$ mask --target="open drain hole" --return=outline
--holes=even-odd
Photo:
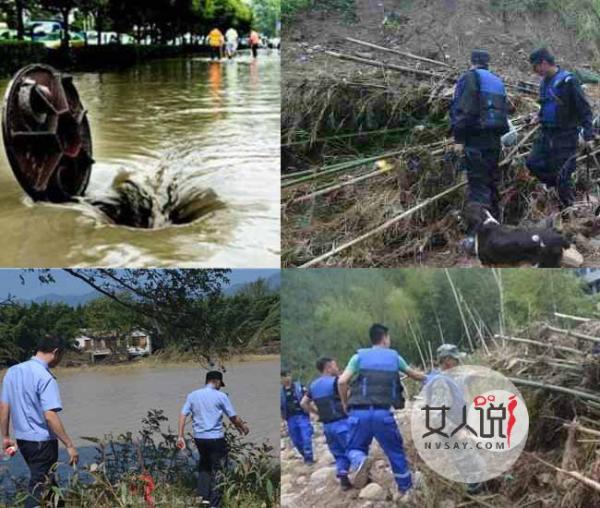
[[[113,187],[112,192],[109,196],[84,200],[97,208],[114,224],[135,228],[146,229],[161,229],[169,226],[190,224],[202,219],[212,213],[225,207],[224,203],[219,200],[215,192],[209,189],[190,191],[184,193],[168,192],[162,197],[154,192],[152,188],[146,188],[130,180],[126,180]]]

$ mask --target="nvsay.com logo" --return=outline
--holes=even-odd
[[[421,391],[416,403],[412,407],[411,419],[412,435],[417,451],[429,467],[439,474],[451,480],[467,483],[482,482],[500,475],[509,469],[518,458],[526,442],[529,425],[529,418],[524,399],[510,380],[493,370],[479,366],[462,366],[434,374]]]

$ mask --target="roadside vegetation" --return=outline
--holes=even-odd
[[[196,480],[195,474],[198,457],[193,440],[189,437],[186,450],[181,451],[176,448],[177,437],[162,410],[150,410],[142,421],[143,426],[137,435],[128,433],[117,436],[108,435],[101,438],[85,437],[96,449],[96,461],[74,472],[70,477],[59,479],[59,486],[53,488],[53,497],[47,506],[54,506],[63,501],[67,506],[84,508],[93,507],[109,508],[122,507],[177,506],[192,506],[199,503],[195,493]],[[226,427],[226,436],[230,449],[229,464],[220,480],[224,493],[223,508],[241,507],[272,508],[279,505],[279,465],[273,454],[273,449],[267,445],[244,441],[230,427]],[[17,480],[10,489],[14,495],[7,501],[7,506],[19,506],[25,498],[24,487]]]

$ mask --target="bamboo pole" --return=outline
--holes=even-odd
[[[436,65],[439,65],[448,68],[452,68],[449,64],[439,61],[416,55],[406,52],[377,45],[369,42],[363,41],[349,37],[345,37],[347,41],[382,51],[391,53],[406,57],[412,59]]]
[[[531,456],[543,464],[563,474],[571,477],[575,479],[589,487],[599,492],[600,492],[600,482],[591,479],[576,471],[571,471],[560,468],[550,463],[545,461],[534,454],[530,453]]]
[[[534,340],[508,336],[500,336],[498,333],[495,337],[505,340],[524,343],[534,345],[539,347],[572,353],[572,354],[585,355],[585,353],[574,348],[562,346],[555,345]]]
[[[590,318],[581,317],[577,316],[569,315],[557,312],[555,312],[554,315],[559,318],[568,319],[580,322],[589,322],[593,320]]]
[[[588,428],[576,423],[575,424],[571,423],[569,424],[564,424],[563,427],[569,428],[573,426],[574,425],[577,431],[587,434],[595,436],[600,437],[600,431],[593,429]]]
[[[352,185],[379,175],[391,172],[391,168],[383,168],[367,174],[366,174],[356,178],[327,187],[321,189],[311,193],[295,198],[289,203],[297,203],[306,201],[319,196],[324,195],[347,186]]]
[[[540,126],[536,125],[509,153],[504,160],[500,162],[499,167],[502,167],[506,165],[511,162],[514,155],[533,135],[533,134],[539,130]]]
[[[424,70],[420,70],[405,66],[402,66],[394,64],[390,64],[375,60],[371,60],[351,55],[329,51],[323,52],[328,55],[339,59],[353,61],[380,68],[393,70],[406,73],[410,73],[421,76],[443,80],[453,83],[456,82],[456,78],[451,78],[438,73]]]
[[[595,337],[578,332],[562,329],[550,325],[546,325],[547,329],[554,332],[584,340],[600,343],[600,338]]]
[[[586,400],[596,401],[600,403],[600,395],[595,394],[574,389],[532,380],[513,377],[508,377],[514,384],[528,386],[536,388],[542,388],[549,391],[553,391],[567,394],[579,397]]]
[[[426,199],[414,207],[411,208],[390,219],[379,226],[342,245],[331,250],[323,254],[300,266],[300,268],[307,268],[315,265],[381,232],[387,229],[402,220],[410,216],[417,211],[425,207],[447,195],[452,193],[465,186],[467,182],[463,181],[432,197]]]
[[[451,288],[452,292],[454,296],[455,300],[463,326],[465,330],[471,351],[471,353],[475,349],[467,323],[463,312],[461,302],[459,298],[458,293],[456,289],[449,273],[449,271],[446,267],[445,273]]]
[[[282,183],[281,187],[287,187],[332,174],[345,170],[361,166],[370,162],[374,162],[378,160],[393,157],[404,153],[408,150],[405,148],[403,149],[385,153],[362,159],[340,163],[329,166],[325,166],[313,171],[313,170],[308,171],[311,173],[293,180],[288,180]]]

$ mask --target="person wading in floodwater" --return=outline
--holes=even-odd
[[[77,465],[79,457],[78,452],[66,431],[57,413],[63,409],[58,384],[50,369],[57,366],[61,361],[64,350],[64,342],[56,337],[46,336],[38,342],[35,355],[29,360],[9,368],[4,378],[0,403],[0,433],[3,438],[3,450],[15,446],[15,442],[10,439],[9,424],[12,421],[16,443],[30,471],[29,494],[24,504],[25,508],[33,508],[45,503],[50,494],[46,485],[56,486],[53,467],[58,462],[58,438],[67,449],[70,465]]]
[[[237,414],[227,394],[220,391],[221,387],[225,387],[222,373],[218,371],[211,371],[206,374],[206,383],[205,387],[190,393],[187,397],[179,418],[179,424],[177,445],[178,449],[185,449],[186,445],[184,431],[187,417],[191,415],[192,421],[194,440],[200,456],[197,491],[202,500],[200,505],[218,508],[221,504],[222,492],[218,486],[221,471],[227,467],[228,449],[223,428],[223,418],[224,414],[228,416],[231,422],[242,435],[246,435],[250,432],[248,426]]]
[[[222,57],[222,52],[225,41],[224,37],[221,31],[216,27],[208,34],[208,42],[210,47],[211,53],[211,60],[215,59],[220,60]]]
[[[255,58],[259,57],[258,56],[258,51],[260,43],[260,37],[258,33],[254,30],[252,30],[250,34],[249,40],[251,49],[252,51],[252,56]]]

